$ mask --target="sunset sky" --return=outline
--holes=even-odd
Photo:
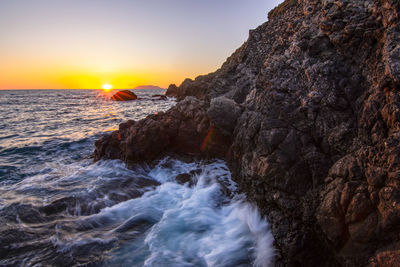
[[[99,88],[104,84],[111,84],[115,88],[133,88],[139,85],[152,84],[166,88],[170,83],[180,84],[186,77],[192,78],[216,70],[232,52],[248,38],[248,30],[266,21],[268,11],[283,0],[0,0],[0,89],[52,89]]]

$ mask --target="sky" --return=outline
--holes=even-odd
[[[0,89],[96,89],[105,84],[110,84],[115,88],[133,88],[140,85],[152,84],[165,88],[171,83],[180,84],[186,77],[191,78],[214,71],[247,39],[249,30],[267,21],[267,12],[283,0],[0,0]]]

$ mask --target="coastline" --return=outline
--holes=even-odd
[[[276,265],[359,266],[369,264],[373,266],[389,266],[399,255],[396,245],[399,241],[397,237],[385,238],[398,230],[396,225],[400,218],[398,211],[397,198],[400,187],[396,181],[400,168],[398,144],[398,111],[394,104],[399,102],[400,62],[396,56],[398,49],[396,41],[400,38],[399,3],[387,0],[379,2],[370,1],[365,5],[359,1],[319,1],[288,1],[269,16],[269,21],[250,32],[249,39],[216,72],[198,77],[194,80],[187,79],[179,86],[171,85],[166,94],[181,100],[170,110],[139,121],[130,121],[120,125],[120,129],[96,142],[95,160],[119,158],[129,165],[154,159],[161,154],[171,152],[181,154],[223,158],[228,162],[235,180],[248,199],[256,203],[262,214],[268,218],[279,254]],[[205,151],[200,150],[206,136],[212,136]],[[383,262],[385,255],[390,255],[388,262]]]
[[[88,157],[93,150],[94,141],[116,124],[129,118],[141,119],[150,114],[160,114],[175,103],[174,99],[153,98],[154,91],[137,92],[140,100],[125,102],[106,101],[94,91],[37,91],[4,93],[0,111],[4,116],[0,127],[7,130],[0,134],[0,254],[0,265],[13,266],[42,264],[60,266],[92,265],[141,266],[146,264],[151,266],[168,264],[175,266],[197,265],[202,266],[234,266],[241,264],[264,266],[271,262],[274,254],[273,241],[267,222],[261,218],[259,212],[238,193],[226,163],[220,160],[195,160],[191,157],[165,157],[153,164],[137,164],[131,168],[119,160],[101,160],[95,163]],[[19,117],[13,116],[18,111]]]

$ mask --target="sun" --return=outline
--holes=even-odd
[[[102,87],[103,90],[108,92],[109,91],[114,87],[110,84],[103,84]]]

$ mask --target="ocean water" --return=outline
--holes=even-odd
[[[150,96],[164,92],[157,90],[136,90],[139,100],[131,102],[111,102],[108,94],[94,90],[20,90],[0,92],[0,266],[77,266],[81,265],[98,266],[268,266],[272,263],[274,252],[272,245],[273,241],[267,222],[260,216],[256,208],[246,202],[245,197],[237,192],[237,188],[225,163],[219,160],[186,163],[172,158],[166,158],[151,166],[144,164],[129,168],[119,160],[105,160],[94,163],[91,157],[95,141],[104,134],[118,128],[118,124],[128,119],[141,119],[150,114],[166,110],[176,103],[174,99],[160,100]]]

